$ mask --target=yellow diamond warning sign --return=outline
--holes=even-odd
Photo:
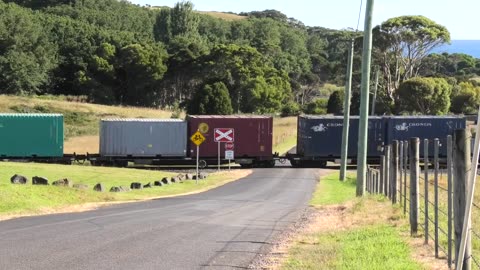
[[[198,131],[196,132],[192,135],[190,139],[191,139],[192,142],[198,146],[202,144],[205,140],[206,139],[202,134],[202,133]]]

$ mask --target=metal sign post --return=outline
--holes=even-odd
[[[190,139],[197,147],[196,166],[196,184],[198,184],[199,174],[199,146],[204,142],[206,138],[197,130],[191,137]]]
[[[225,159],[228,159],[228,168],[230,172],[231,166],[231,161],[233,158],[233,154],[231,155],[228,153],[226,152],[233,152],[233,151],[234,147],[234,146],[233,142],[229,142],[225,143]]]
[[[221,143],[222,142],[218,141],[218,171],[220,171],[220,158],[221,160],[220,153],[220,147]]]
[[[197,145],[197,149],[196,162],[196,184],[198,184],[199,174],[199,145]]]

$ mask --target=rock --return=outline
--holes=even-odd
[[[186,175],[184,174],[178,174],[176,177],[181,181],[186,180]]]
[[[26,177],[21,175],[16,174],[14,175],[10,178],[12,184],[27,184],[28,180]]]
[[[208,174],[206,173],[200,173],[199,175],[199,179],[203,179],[207,178]]]
[[[186,174],[185,177],[187,180],[195,179],[193,177],[195,176],[192,174]]]
[[[161,181],[155,181],[154,184],[154,186],[162,186],[163,185]]]
[[[143,186],[143,188],[152,188],[152,186],[150,182],[149,183]]]
[[[32,184],[35,185],[48,185],[48,179],[42,177],[34,176],[32,179]]]
[[[132,190],[137,189],[143,189],[143,187],[141,183],[137,182],[132,182],[130,186],[130,187]]]
[[[164,177],[161,181],[163,184],[168,184],[166,185],[170,184],[170,181],[168,177]]]
[[[93,190],[99,192],[105,192],[106,190],[105,186],[103,186],[105,185],[101,183],[97,183],[94,187]]]
[[[126,186],[125,186],[121,186],[119,187],[122,193],[123,192],[128,192],[132,190],[128,187]]]
[[[84,184],[74,184],[73,187],[74,188],[82,190],[86,190],[90,187],[88,185]]]
[[[179,183],[180,181],[181,180],[177,177],[171,177],[170,182],[175,183]]]
[[[110,191],[111,192],[121,192],[121,189],[118,187],[115,186],[111,188]]]
[[[70,187],[72,183],[71,182],[69,179],[65,178],[66,179],[61,179],[53,182],[52,185],[59,186],[61,186]]]

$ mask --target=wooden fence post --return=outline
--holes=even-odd
[[[411,138],[409,144],[410,169],[410,219],[411,235],[413,236],[417,235],[418,231],[418,222],[419,202],[418,197],[419,199],[419,174],[420,170],[419,165],[419,147],[420,141],[418,137],[414,138]]]
[[[455,259],[459,258],[459,253],[463,227],[463,223],[465,215],[466,202],[469,171],[471,169],[470,152],[470,142],[467,138],[467,134],[466,130],[456,130],[454,134],[454,177],[454,187],[453,200],[455,247]],[[464,256],[463,269],[466,270],[470,270],[471,264],[471,236],[469,236],[466,242],[466,247]]]
[[[439,256],[439,200],[438,195],[439,189],[438,185],[439,163],[438,156],[439,158],[439,139],[435,137],[434,142],[434,222],[435,248],[434,246],[435,252],[435,257],[438,258]]]
[[[453,215],[452,194],[453,190],[452,185],[453,175],[452,168],[453,146],[452,136],[448,134],[447,139],[447,190],[448,196],[447,208],[448,206],[447,215],[448,224],[447,237],[448,241],[447,252],[447,257],[448,267],[451,268],[453,262],[452,255],[452,229]]]
[[[385,159],[386,161],[385,155],[382,155],[380,158],[380,180],[379,189],[378,193],[383,194],[385,178]]]
[[[404,144],[404,184],[404,188],[403,186],[404,192],[404,214],[406,217],[407,201],[407,181],[408,163],[408,158],[409,150],[408,141],[405,141]]]
[[[425,197],[424,200],[425,210],[425,214],[424,218],[425,218],[424,224],[425,232],[425,244],[428,244],[429,238],[429,210],[428,212],[429,206],[429,197],[428,193],[429,185],[429,171],[428,173],[429,168],[428,149],[428,145],[429,141],[428,139],[424,139],[424,179],[425,177],[424,185],[425,183],[424,189],[424,193]]]
[[[395,204],[397,203],[397,190],[398,172],[398,168],[399,164],[398,155],[399,150],[398,145],[399,145],[397,140],[394,140],[392,146],[392,169],[391,182],[391,186],[390,191],[391,189],[391,195],[392,203]]]
[[[391,151],[391,147],[390,145],[386,145],[385,148],[385,159],[386,157],[385,164],[385,168],[384,177],[385,175],[384,182],[384,195],[390,198],[389,188],[390,188],[389,184],[390,174],[391,156],[390,155]]]

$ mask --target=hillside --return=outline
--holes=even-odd
[[[98,151],[98,146],[99,120],[103,118],[169,118],[173,115],[171,111],[160,110],[148,108],[113,106],[74,102],[64,100],[48,99],[37,97],[25,97],[0,95],[0,112],[33,113],[60,113],[64,115],[65,127],[65,153],[70,153],[75,152],[80,153],[89,152],[93,153]]]
[[[216,18],[219,18],[228,21],[233,21],[246,19],[249,17],[245,16],[241,16],[236,14],[222,12],[212,11],[198,11],[198,13],[202,14],[206,14]]]

